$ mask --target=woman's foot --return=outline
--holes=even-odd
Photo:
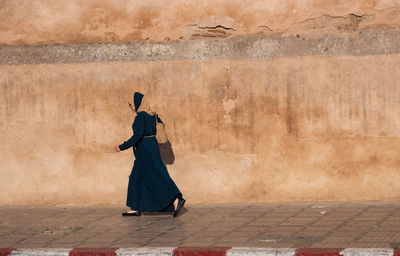
[[[137,211],[129,210],[126,212],[122,213],[122,216],[141,216],[141,213]]]
[[[174,202],[175,211],[173,215],[173,217],[178,217],[179,214],[184,205],[186,200],[182,198],[180,199],[176,199]]]

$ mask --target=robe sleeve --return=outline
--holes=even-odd
[[[126,141],[120,145],[119,144],[119,149],[122,151],[128,149],[133,146],[143,137],[144,133],[144,119],[142,114],[141,116],[140,112],[136,117],[132,125],[133,135],[133,136]]]

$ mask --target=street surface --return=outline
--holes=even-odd
[[[202,246],[260,247],[289,248],[396,248],[400,246],[400,201],[389,202],[318,202],[296,203],[262,203],[240,204],[188,205],[182,215],[177,218],[162,214],[145,214],[140,217],[122,217],[121,213],[127,209],[123,207],[0,207],[0,248],[10,247],[15,248],[65,248],[88,247],[157,247]]]

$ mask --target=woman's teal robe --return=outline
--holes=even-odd
[[[119,146],[121,151],[133,147],[135,159],[131,174],[129,180],[127,199],[126,205],[133,210],[144,212],[157,212],[161,211],[174,212],[173,201],[177,198],[182,198],[182,195],[174,182],[171,178],[165,166],[162,161],[157,141],[155,137],[156,129],[156,115],[152,116],[143,111],[138,113],[132,125],[133,133],[132,137]],[[158,119],[160,123],[162,120]]]

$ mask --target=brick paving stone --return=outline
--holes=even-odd
[[[395,207],[388,207],[376,205],[375,206],[371,206],[368,210],[365,211],[368,212],[388,212],[395,211],[398,207],[399,206]]]
[[[380,226],[375,228],[375,230],[380,231],[395,231],[400,232],[400,226],[383,226],[382,222],[380,225]]]
[[[242,227],[240,230],[244,232],[252,231],[253,232],[257,231],[260,232],[264,232],[270,230],[270,228],[266,226],[244,226],[246,227]]]
[[[299,218],[295,217],[297,218],[290,218],[286,221],[281,224],[283,226],[301,226],[306,225],[316,220],[312,219],[313,218]]]
[[[252,232],[254,231],[246,231],[248,232],[244,231],[240,230],[241,231],[234,232],[228,233],[230,234],[223,236],[226,237],[243,237],[252,238],[257,237],[257,236],[262,234],[262,232],[256,231]]]
[[[327,234],[327,232],[307,232],[301,231],[303,232],[298,232],[300,233],[304,236],[309,237],[313,237],[318,238],[323,236]]]
[[[28,243],[22,242],[20,243],[19,244],[19,248],[25,248],[38,249],[43,247],[42,244],[43,243]]]
[[[99,233],[89,238],[84,242],[89,243],[103,243],[108,244],[110,241],[121,240],[126,236],[119,233]]]
[[[319,219],[323,217],[322,215],[326,213],[326,211],[323,211],[319,212],[320,211],[316,212],[302,212],[296,215],[296,218],[304,218]],[[322,212],[323,212],[324,213],[320,213]]]
[[[385,221],[390,222],[399,222],[400,220],[400,216],[392,216],[387,218],[386,217]]]
[[[353,218],[353,216],[349,215],[336,215],[332,214],[330,215],[326,215],[322,218],[320,219],[326,221],[328,222],[329,221],[345,221],[349,220]]]
[[[384,221],[380,223],[380,226],[385,227],[395,227],[397,226],[399,222],[388,221]]]
[[[276,203],[188,205],[186,211],[178,218],[173,218],[168,214],[146,214],[138,218],[123,218],[120,213],[125,211],[125,207],[0,207],[0,247],[31,248],[47,247],[51,248],[64,247],[93,247],[188,246],[285,247],[341,247],[345,248],[354,247],[395,247],[400,245],[400,202],[360,202]]]
[[[148,237],[124,237],[116,240],[112,240],[117,244],[115,245],[126,244],[133,244],[131,245],[140,244],[146,243],[152,240],[154,238]]]
[[[324,243],[318,242],[320,243],[315,243],[308,247],[306,248],[345,248],[345,247],[347,243],[339,242],[334,243],[334,242],[329,243],[327,242],[322,242]],[[362,247],[365,248],[365,247],[366,246]]]
[[[337,226],[342,224],[346,222],[343,220],[328,220],[322,219],[320,220],[313,224],[313,225],[318,226]]]
[[[314,224],[308,225],[303,226],[303,230],[306,231],[330,231],[335,228],[337,228],[337,226],[323,225],[324,226],[318,225],[317,226],[314,222]]]
[[[348,231],[336,230],[332,232],[331,231],[330,236],[340,236],[347,237],[351,236],[356,237],[360,235],[363,231]]]
[[[288,237],[294,234],[296,232],[294,231],[278,231],[280,232],[273,231],[269,231],[265,233],[263,233],[264,235],[275,236],[284,237]]]
[[[55,236],[43,234],[34,234],[34,235],[21,241],[21,243],[27,243],[34,244],[47,243],[55,239],[60,238],[60,236]]]
[[[158,237],[148,241],[152,243],[170,243],[172,247],[173,246],[179,246],[179,243],[184,240],[184,237],[162,237]]]
[[[290,212],[270,212],[265,216],[273,218],[275,217],[276,218],[287,217],[285,218],[293,217],[297,214],[296,213]]]
[[[197,236],[193,237],[189,237],[182,240],[184,240],[186,244],[188,244],[192,243],[196,245],[200,244],[204,242],[204,243],[210,245],[208,244],[213,244],[218,239],[214,236]]]
[[[47,245],[46,243],[46,248],[75,248],[73,247],[77,244],[73,244],[59,243],[48,243]],[[44,248],[43,247],[42,243],[40,248]]]
[[[400,242],[400,235],[396,232],[369,232],[359,239],[360,242]]]
[[[191,247],[206,247],[213,246],[215,245],[211,242],[192,241],[185,241],[185,240],[180,243],[180,246]]]
[[[292,233],[302,229],[304,227],[300,226],[279,226],[271,229],[272,232],[277,234],[284,233],[284,234],[288,233]]]
[[[279,225],[280,222],[271,221],[267,222],[269,221],[264,221],[254,220],[256,221],[251,221],[253,222],[248,223],[247,227],[259,227],[270,228],[274,226]]]
[[[228,245],[237,246],[236,243],[247,243],[251,238],[245,236],[239,237],[225,236],[215,241],[216,244],[224,245]]]
[[[342,209],[336,210],[334,209],[332,213],[330,213],[336,216],[344,216],[342,215],[347,216],[354,216],[366,211],[365,209],[349,210],[340,210]]]
[[[224,226],[212,226],[214,227],[210,227],[203,230],[199,230],[199,232],[203,232],[211,234],[225,233],[224,234],[236,229],[234,227]]]
[[[279,248],[300,248],[304,247],[303,244],[304,243],[272,243],[270,244],[255,244],[254,247],[262,247]]]
[[[320,227],[307,227],[309,228],[305,228],[298,231],[297,232],[302,234],[313,235],[315,234],[321,236],[326,236],[332,233],[333,232],[335,232],[331,230],[333,229],[316,229]]]
[[[352,248],[390,248],[391,246],[387,243],[381,243],[377,242],[373,243],[374,242],[366,243],[359,243],[356,242],[352,243]],[[349,248],[351,247],[346,247]]]
[[[0,237],[0,246],[1,248],[10,247],[16,247],[16,245],[18,245],[20,241],[22,241],[24,238],[20,236],[11,235],[4,237]]]
[[[346,225],[351,226],[372,226],[376,225],[379,221],[377,220],[371,221],[367,221],[361,220],[363,221],[358,220],[354,220],[354,219],[346,223]]]
[[[400,215],[400,208],[398,208],[390,215],[393,217],[399,217]]]
[[[257,221],[266,221],[279,222],[283,221],[287,219],[287,217],[277,217],[271,216],[267,214],[267,215],[264,216],[259,218],[256,218]]]
[[[265,213],[260,211],[261,212],[239,212],[235,215],[238,217],[246,217],[244,218],[248,217],[250,218],[253,217],[261,217],[265,215]]]
[[[347,242],[351,242],[357,237],[353,236],[330,236],[332,237],[328,237],[323,240],[322,239],[322,243],[330,243]]]
[[[364,230],[369,230],[374,227],[368,226],[360,226],[348,225],[344,225],[339,227],[338,226],[338,230],[347,231],[356,231],[361,230],[366,231]]]
[[[93,233],[75,233],[73,234],[68,234],[64,236],[62,236],[52,241],[52,242],[61,243],[78,243],[78,244],[82,241],[84,241],[91,237],[95,236],[94,235]]]

